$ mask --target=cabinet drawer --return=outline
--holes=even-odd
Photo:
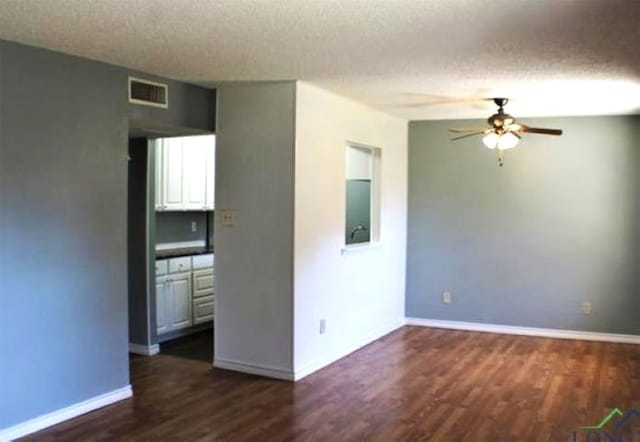
[[[214,275],[212,269],[206,270],[193,271],[193,283],[194,297],[201,296],[212,293],[214,285]]]
[[[168,265],[167,260],[156,260],[155,263],[155,272],[156,276],[164,275],[166,274],[168,269]]]
[[[192,257],[193,267],[194,270],[197,269],[212,268],[214,265],[214,254],[206,254],[204,255],[196,255]]]
[[[193,304],[193,320],[194,324],[196,324],[213,320],[215,308],[215,303],[214,296],[210,296],[194,299]]]
[[[168,260],[169,262],[168,267],[169,265],[169,273],[183,272],[191,270],[191,257],[180,257],[176,258],[172,258]]]

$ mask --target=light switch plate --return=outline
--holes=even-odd
[[[231,209],[223,209],[221,212],[222,224],[223,226],[230,227],[235,225],[236,221],[236,211]]]

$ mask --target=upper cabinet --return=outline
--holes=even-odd
[[[215,158],[215,136],[211,135],[194,136],[158,139],[154,141],[156,152],[155,176],[156,180],[155,206],[158,211],[214,210]]]
[[[186,210],[185,203],[185,182],[190,172],[185,168],[186,162],[184,144],[182,138],[169,138],[162,140],[162,164],[161,181],[158,183],[162,189],[161,198],[161,210]]]

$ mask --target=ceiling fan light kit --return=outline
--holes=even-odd
[[[457,129],[448,129],[452,132],[465,134],[450,139],[453,141],[477,135],[484,135],[482,141],[487,148],[498,151],[498,162],[501,168],[503,165],[503,157],[502,152],[513,148],[517,146],[521,138],[523,133],[533,133],[549,135],[562,135],[562,130],[557,129],[533,128],[516,122],[515,118],[504,112],[504,106],[508,103],[508,99],[504,98],[493,98],[494,103],[498,106],[498,111],[487,119],[489,127],[485,128]]]
[[[520,139],[512,133],[508,132],[501,135],[494,132],[490,132],[483,137],[483,142],[486,147],[491,149],[507,150],[516,147]]]

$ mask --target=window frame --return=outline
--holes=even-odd
[[[342,250],[343,254],[347,252],[367,250],[373,248],[378,248],[381,244],[381,202],[382,156],[382,148],[358,142],[346,141],[345,146],[344,189],[343,193],[345,200],[343,217],[344,227],[344,239],[347,235],[347,213],[348,209],[347,192],[347,184],[349,173],[349,149],[355,149],[368,152],[370,156],[369,163],[371,178],[370,209],[370,232],[369,241],[350,244],[346,244],[346,239]]]

